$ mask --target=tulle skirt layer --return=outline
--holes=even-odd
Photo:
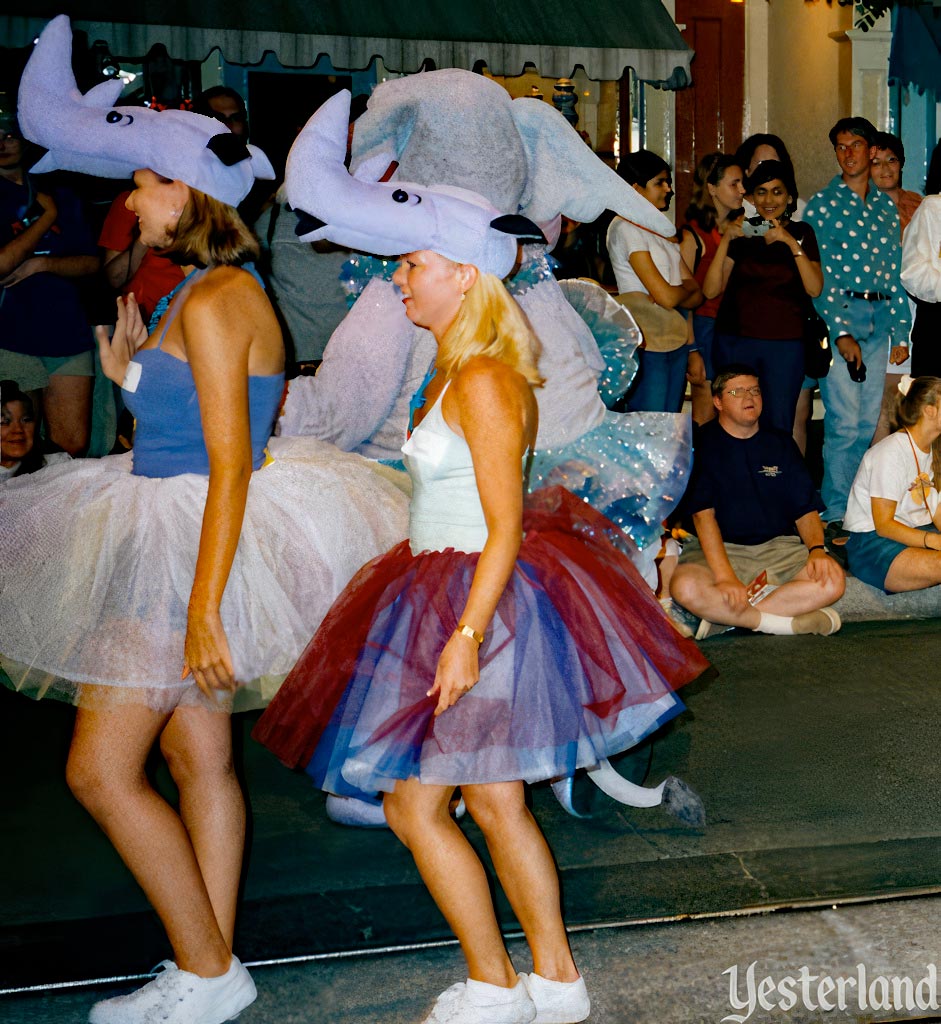
[[[480,650],[480,681],[453,706],[434,718],[435,697],[428,696],[441,650],[459,622],[479,555],[450,550],[411,555],[407,541],[363,568],[344,591],[253,733],[290,767],[306,767],[320,786],[335,794],[365,796],[391,790],[397,780],[415,776],[431,784],[469,784],[523,779],[530,782],[567,775],[633,745],[684,708],[672,690],[699,676],[708,666],[695,644],[680,637],[635,569],[606,539],[610,525],[590,507],[559,487],[531,495],[524,521],[526,533],[517,563]]]
[[[691,421],[687,414],[648,412],[620,413],[608,411],[599,425],[569,444],[558,448],[536,450],[530,472],[530,488],[560,485],[591,504],[624,531],[641,550],[660,538],[662,521],[674,510],[687,486],[692,454]]]
[[[179,704],[205,701],[190,679],[181,682],[188,602],[193,581],[208,481],[194,473],[156,480],[132,475],[132,454],[75,462],[6,483],[0,491],[0,663],[15,688],[36,697],[52,696],[85,706],[104,707],[130,700],[166,712]],[[252,475],[238,548],[222,601],[221,612],[237,677],[243,685],[236,698],[236,707],[261,706],[272,696],[340,591],[363,563],[402,539],[407,531],[407,481],[400,487],[389,469],[308,438],[271,439],[272,462]]]

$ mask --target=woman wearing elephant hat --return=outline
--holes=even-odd
[[[174,953],[157,978],[136,992],[95,1004],[91,1024],[222,1024],[254,1000],[256,987],[231,950],[244,840],[244,801],[232,766],[230,710],[234,700],[283,679],[332,599],[360,563],[404,534],[404,496],[365,462],[317,442],[265,447],[283,387],[284,354],[277,322],[262,289],[242,266],[256,245],[233,209],[253,183],[253,156],[219,121],[187,112],[114,107],[118,83],[105,83],[81,97],[71,73],[71,26],[62,16],[44,30],[22,77],[19,109],[25,136],[49,149],[43,164],[116,177],[133,173],[136,187],[128,200],[146,244],[162,247],[191,270],[148,339],[132,296],[120,302],[114,338],[98,328],[102,365],[122,387],[138,424],[133,454],[54,467],[5,485],[0,501],[0,663],[14,687],[35,696],[52,695],[79,705],[67,769],[71,789],[105,831],[161,918]],[[158,740],[181,795],[177,812],[148,783],[144,765]]]
[[[683,707],[673,692],[708,667],[693,643],[679,638],[632,564],[607,539],[608,525],[601,515],[561,487],[538,491],[524,512],[524,462],[536,436],[539,341],[501,281],[513,264],[523,218],[502,216],[481,197],[457,188],[352,181],[343,166],[349,93],[324,103],[298,138],[289,158],[289,199],[296,170],[319,185],[303,192],[323,238],[383,255],[405,252],[394,277],[409,320],[431,331],[438,345],[435,363],[414,405],[412,430],[402,449],[413,484],[409,539],[364,567],[347,587],[253,733],[291,767],[304,767],[327,791],[366,799],[382,791],[388,823],[414,856],[420,875],[461,943],[469,976],[440,995],[424,1024],[574,1024],[588,1018],[589,997],[571,956],[560,910],[558,881],[551,853],[525,802],[524,783],[564,776],[632,745]],[[483,867],[447,807],[458,784],[469,812],[484,832],[498,877],[530,944],[534,971],[518,977],[502,940]]]
[[[684,491],[691,459],[690,416],[670,413],[621,414],[605,409],[625,392],[637,363],[632,356],[640,333],[620,325],[630,318],[598,286],[586,281],[557,282],[550,268],[545,240],[524,242],[521,268],[504,282],[531,323],[543,346],[539,368],[546,382],[536,395],[540,413],[530,484],[561,483],[621,527],[625,549],[655,585],[654,557],[660,546],[661,525]],[[520,213],[542,227],[550,241],[561,214],[576,221],[593,221],[607,208],[653,232],[672,237],[676,230],[665,217],[596,156],[552,105],[512,98],[498,82],[466,70],[448,68],[379,83],[355,124],[350,168],[357,181],[387,180],[466,188],[481,195],[503,213]],[[408,321],[391,281],[392,264],[368,257],[354,258],[346,286],[363,291],[331,338],[316,376],[293,379],[278,424],[282,435],[316,436],[373,458],[396,460],[408,417],[409,400],[434,358],[434,338]],[[606,337],[593,336],[593,309],[616,309],[603,317]]]

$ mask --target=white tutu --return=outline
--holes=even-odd
[[[14,687],[36,697],[51,696],[94,708],[132,700],[165,712],[179,704],[205,701],[191,678],[180,682],[189,595],[193,581],[208,482],[207,477],[191,474],[155,479],[132,475],[132,454],[55,466],[5,484],[0,493],[0,661]],[[240,689],[235,703],[239,708],[266,705],[340,592],[360,566],[407,536],[408,479],[367,460],[310,438],[271,438],[272,461],[252,476],[238,548],[220,608]]]

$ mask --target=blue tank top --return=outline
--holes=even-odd
[[[122,388],[125,403],[136,419],[133,462],[133,474],[157,478],[189,473],[209,475],[209,461],[203,433],[195,383],[188,363],[162,350],[162,344],[168,328],[186,299],[182,294],[167,320],[156,347],[138,351],[133,359]],[[283,390],[284,373],[263,376],[248,376],[249,411],[253,470],[264,465],[266,445],[271,432]],[[193,284],[205,271],[198,271],[182,284]]]

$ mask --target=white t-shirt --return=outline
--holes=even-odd
[[[939,495],[932,481],[932,453],[923,451],[912,443],[906,430],[900,430],[886,438],[867,451],[857,472],[849,497],[843,524],[845,529],[852,532],[870,532],[876,530],[872,515],[871,498],[881,498],[896,502],[895,520],[912,528],[931,524],[938,507]]]
[[[631,254],[638,251],[648,251],[656,267],[666,282],[671,285],[682,284],[680,244],[639,227],[617,215],[612,221],[606,234],[606,244],[616,279],[619,293],[632,292],[648,292],[631,266],[629,260]]]

